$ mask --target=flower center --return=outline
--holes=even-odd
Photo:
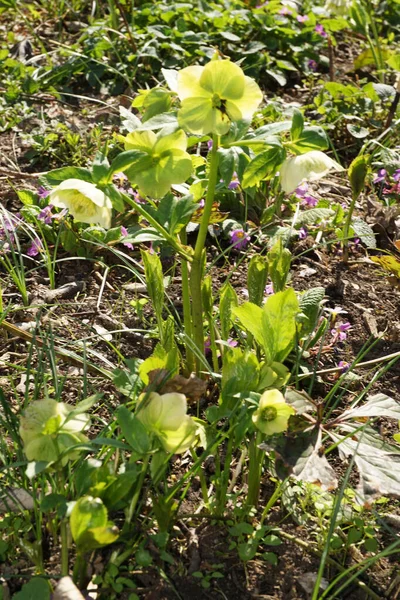
[[[263,421],[272,421],[276,419],[277,415],[277,410],[274,406],[269,406],[262,410],[261,417]]]
[[[216,93],[214,93],[212,99],[212,107],[215,108],[220,108],[222,103],[220,96]]]

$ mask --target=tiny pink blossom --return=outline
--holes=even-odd
[[[303,23],[309,20],[309,17],[306,15],[297,15],[297,20],[299,23]]]
[[[323,26],[321,24],[317,24],[315,27],[315,32],[322,36],[322,37],[327,38],[328,36],[327,32],[325,31]]]
[[[130,234],[129,233],[127,229],[123,226],[121,226],[121,236],[126,237]],[[128,242],[122,242],[124,246],[125,246],[130,249],[133,250],[133,246],[132,243]]]

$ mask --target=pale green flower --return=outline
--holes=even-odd
[[[263,433],[267,435],[271,435],[281,433],[287,429],[289,419],[291,415],[295,414],[295,410],[285,402],[285,398],[280,391],[276,389],[268,390],[261,396],[258,409],[253,413],[252,420],[255,426]]]
[[[94,184],[78,179],[67,179],[51,191],[47,201],[54,206],[67,209],[77,222],[92,224],[97,224],[106,229],[111,228],[112,205],[111,200],[99,189]]]
[[[354,0],[328,0],[324,8],[330,13],[337,16],[343,16],[349,13]]]
[[[304,180],[312,181],[317,180],[323,177],[332,170],[339,171],[345,170],[335,161],[322,152],[316,150],[297,156],[295,156],[285,160],[281,167],[280,172],[281,186],[284,192],[289,193],[293,192]]]
[[[82,432],[90,426],[90,418],[87,414],[82,413],[71,416],[69,414],[75,409],[64,403],[49,399],[35,401],[28,405],[20,419],[20,427],[19,432],[24,445],[24,451],[29,461],[36,461],[57,462],[61,456],[68,448],[88,441],[88,439]],[[63,465],[79,456],[79,450],[75,450],[62,457],[61,465]]]
[[[187,401],[185,395],[178,393],[169,393],[161,395],[157,393],[153,392],[146,396],[141,397],[138,407],[137,417],[142,423],[148,431],[154,433],[160,440],[166,452],[182,453],[192,446],[196,437],[196,425],[192,418],[187,415]]]
[[[182,69],[178,74],[177,83],[177,90],[178,96],[181,101],[181,108],[178,113],[178,119],[181,127],[195,134],[212,134],[222,135],[228,132],[232,121],[251,120],[253,115],[263,98],[260,88],[254,80],[246,76],[240,67],[228,60],[212,60],[205,67],[193,66]]]
[[[169,191],[172,184],[179,184],[184,182],[190,177],[193,168],[191,156],[186,152],[187,144],[187,139],[184,131],[180,130],[165,136],[162,131],[158,136],[152,131],[131,132],[123,139],[127,150],[138,150],[146,154],[139,158],[125,170],[130,181],[138,185],[141,193],[156,198],[161,198]]]

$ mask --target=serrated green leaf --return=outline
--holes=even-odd
[[[355,235],[359,237],[364,244],[369,248],[374,249],[376,248],[376,237],[375,233],[371,227],[360,218],[356,216],[351,222],[351,227],[353,228]]]

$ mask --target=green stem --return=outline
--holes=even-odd
[[[232,458],[233,445],[234,439],[234,434],[232,433],[228,440],[224,465],[224,469],[220,475],[219,482],[219,490],[217,490],[217,498],[218,496],[216,511],[216,515],[222,515],[225,508],[227,491],[229,483],[230,470],[230,466]]]
[[[69,572],[68,544],[68,540],[67,521],[64,519],[62,519],[60,524],[61,544],[61,576],[68,576]]]
[[[194,355],[189,345],[192,340],[192,332],[191,309],[190,297],[189,276],[188,264],[184,259],[181,264],[182,286],[183,317],[184,321],[184,328],[186,336],[186,341],[185,345],[186,353],[186,369],[189,374],[194,371]],[[187,245],[187,238],[186,231],[181,231],[180,238],[183,245]]]
[[[348,261],[348,246],[350,226],[353,213],[357,196],[353,194],[351,202],[346,220],[343,231],[343,260],[346,264]]]
[[[259,499],[261,478],[263,461],[265,455],[263,450],[258,449],[258,445],[263,441],[263,436],[261,432],[257,432],[257,433],[250,442],[249,449],[249,463],[248,486],[248,491],[246,504],[249,507],[253,506],[257,508]]]
[[[85,558],[82,552],[78,551],[75,562],[73,572],[73,580],[79,589],[84,589],[87,584],[86,577],[87,579],[87,566]]]
[[[198,472],[198,474],[200,481],[203,498],[204,504],[207,509],[209,509],[209,501],[207,485],[203,470],[200,468]],[[191,450],[191,454],[194,461],[197,461],[198,458],[194,450]]]
[[[197,238],[192,261],[190,282],[192,299],[192,321],[194,340],[200,354],[204,355],[204,337],[203,320],[202,289],[203,253],[214,199],[218,173],[218,149],[219,139],[217,135],[213,135],[213,146],[211,151],[208,186],[203,215],[200,225]],[[196,371],[199,375],[200,367],[200,360],[196,355]]]
[[[126,518],[124,529],[129,525],[133,517],[139,498],[141,493],[144,480],[146,475],[149,462],[150,458],[150,455],[148,455],[144,458],[142,468],[136,489],[131,501]]]
[[[176,251],[179,255],[187,261],[190,262],[193,260],[189,253],[183,247],[162,225],[159,224],[155,218],[151,216],[141,204],[133,200],[126,194],[121,194],[124,201],[131,206],[153,226],[163,237]]]

